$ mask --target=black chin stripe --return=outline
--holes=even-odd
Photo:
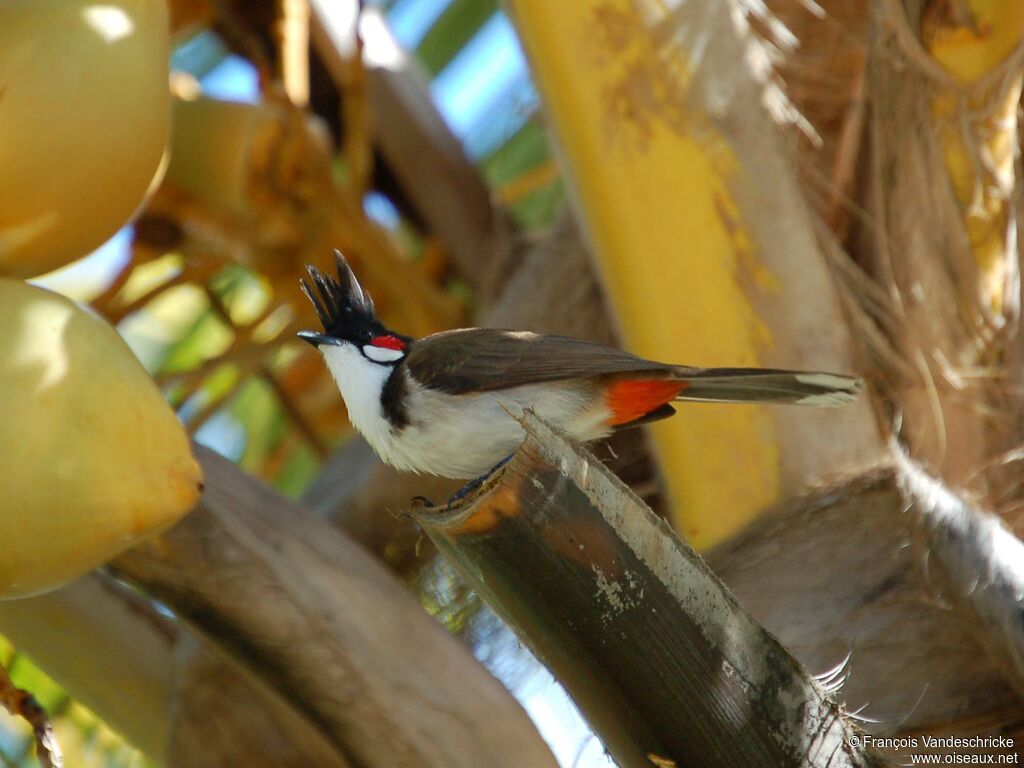
[[[381,396],[381,405],[385,417],[395,430],[400,430],[409,424],[408,414],[405,405],[406,396],[408,392],[408,387],[404,367],[400,365],[395,365],[383,388]]]

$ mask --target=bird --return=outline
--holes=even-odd
[[[335,250],[336,278],[307,265],[309,280],[300,278],[300,287],[322,323],[323,331],[299,331],[298,336],[319,350],[340,391],[352,423],[384,462],[402,471],[463,480],[484,476],[514,453],[526,437],[521,418],[526,409],[583,444],[608,437],[615,432],[670,417],[676,412],[672,404],[681,401],[839,406],[854,399],[861,388],[861,379],[844,374],[755,368],[703,368],[658,362],[591,341],[526,331],[479,328],[448,329],[416,340],[385,327],[376,316],[374,304],[342,254]]]

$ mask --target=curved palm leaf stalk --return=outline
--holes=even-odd
[[[483,765],[499,768],[553,768],[553,758],[521,708],[456,639],[447,634],[378,562],[339,532],[210,451],[196,445],[195,454],[204,466],[206,489],[200,504],[178,527],[115,560],[116,573],[151,592],[221,650],[225,651],[312,723],[346,763],[367,768],[468,768]]]
[[[312,765],[336,768],[350,767],[315,725],[249,672],[181,625],[156,612],[150,603],[104,574],[93,573],[55,592],[23,600],[0,601],[0,631],[83,704],[93,710],[155,765]]]
[[[737,24],[738,3],[718,0],[691,0],[671,10],[653,0],[591,0],[569,3],[511,0],[507,2],[531,63],[573,192],[626,344],[641,355],[700,365],[758,365],[853,370],[854,349],[826,261],[818,248],[809,209],[796,184],[794,164],[784,151],[775,119],[786,104],[755,68],[754,36]],[[840,412],[819,413],[765,408],[685,407],[676,418],[651,428],[677,526],[697,548],[705,548],[737,532],[764,508],[832,472],[874,460],[883,449],[870,408],[863,402]]]
[[[527,440],[511,462],[483,492],[451,510],[423,509],[414,514],[440,550],[456,562],[472,585],[515,630],[566,687],[619,766],[865,766],[882,764],[875,754],[856,748],[856,727],[786,650],[745,612],[703,561],[599,462],[531,415],[526,416]]]
[[[891,463],[842,479],[780,505],[735,538],[708,553],[708,561],[746,608],[810,670],[834,669],[846,706],[864,717],[866,730],[878,734],[969,735],[1015,733],[1020,723],[1020,691],[1024,689],[1024,639],[1019,619],[1019,596],[1024,590],[1024,548],[998,517],[970,507],[898,453]]]
[[[1004,669],[1005,676],[1024,696],[1024,625],[1021,620],[1021,602],[1024,595],[1024,544],[1007,528],[999,517],[972,508],[941,484],[908,462],[902,462],[898,475],[902,495],[915,503],[929,552],[941,569],[941,586],[952,601],[965,605],[978,616],[978,637]],[[979,574],[984,574],[985,584],[979,584]]]

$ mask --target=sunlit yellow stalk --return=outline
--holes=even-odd
[[[758,365],[758,344],[769,340],[736,275],[750,255],[750,240],[726,182],[736,163],[729,150],[707,125],[697,134],[679,128],[692,119],[678,99],[680,82],[689,66],[681,50],[660,46],[640,4],[622,0],[591,0],[563,3],[544,0],[512,0],[509,4],[531,63],[565,164],[627,346],[635,353],[669,361],[709,365]],[[694,406],[652,429],[676,524],[696,546],[709,546],[740,527],[779,495],[779,453],[773,420],[762,408]]]
[[[1017,139],[1017,111],[1021,95],[1021,66],[1000,69],[1010,55],[1018,55],[1024,36],[1024,3],[1001,0],[961,0],[951,4],[936,3],[925,14],[922,32],[926,48],[954,82],[938,86],[931,105],[940,132],[945,159],[978,270],[978,297],[985,311],[994,317],[1003,312],[1011,259],[1016,259],[1016,253],[1007,253],[1014,226],[1011,213],[1014,178],[1014,150]]]

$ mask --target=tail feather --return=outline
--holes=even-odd
[[[855,399],[862,386],[862,381],[855,377],[832,373],[740,368],[716,368],[697,371],[684,370],[681,378],[687,385],[674,399],[684,401],[785,403],[829,407],[842,405]]]

